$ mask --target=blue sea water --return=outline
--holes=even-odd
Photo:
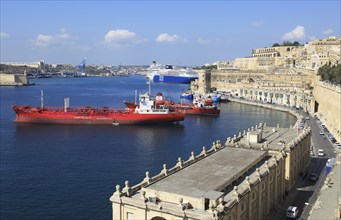
[[[12,105],[27,105],[40,106],[40,91],[44,90],[44,106],[63,106],[65,97],[70,97],[70,106],[124,107],[123,100],[134,101],[135,89],[139,93],[148,91],[148,86],[143,76],[136,75],[129,77],[98,77],[31,79],[35,86],[15,87],[1,87],[0,136],[1,151],[0,182],[0,218],[12,220],[36,219],[111,219],[111,205],[108,199],[115,190],[115,185],[119,184],[123,187],[125,180],[129,180],[130,185],[135,185],[144,179],[146,170],[150,172],[152,176],[160,172],[164,163],[170,168],[175,165],[178,157],[188,159],[192,150],[197,154],[201,151],[202,146],[211,147],[213,141],[220,140],[224,143],[227,137],[231,137],[241,131],[262,122],[274,126],[278,125],[288,127],[295,122],[295,118],[287,113],[230,102],[221,104],[221,113],[220,117],[204,116],[186,116],[185,121],[175,125],[127,125],[123,126],[99,125],[64,125],[22,124],[14,122],[15,115],[11,108]],[[188,85],[155,83],[151,85],[152,95],[161,92],[167,97],[179,102],[180,93],[188,89]]]

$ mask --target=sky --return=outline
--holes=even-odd
[[[182,1],[178,0],[170,1],[159,0],[149,1],[116,1],[112,0],[100,1],[82,0],[70,1],[65,0],[53,1],[42,0],[34,1],[0,0],[1,8],[1,32],[1,62],[36,62],[43,59],[46,64],[79,64],[84,57],[88,64],[107,65],[150,65],[154,60],[162,64],[197,66],[218,61],[230,61],[236,58],[252,56],[252,48],[270,47],[275,43],[286,41],[305,43],[315,39],[324,39],[330,36],[340,37],[340,17],[341,5],[340,0],[301,0],[233,1],[224,0],[216,1]]]

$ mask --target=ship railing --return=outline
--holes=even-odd
[[[170,111],[167,109],[154,109],[153,112],[160,112],[161,113]]]
[[[54,112],[74,113],[88,113],[99,114],[118,113],[122,113],[131,112],[131,110],[126,108],[126,109],[121,108],[117,108],[99,107],[70,107],[66,108],[62,107],[45,107],[41,108],[39,107],[37,108],[38,110]]]

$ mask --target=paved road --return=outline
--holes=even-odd
[[[329,158],[336,157],[336,152],[334,147],[328,138],[324,135],[320,135],[320,132],[322,129],[320,121],[316,120],[305,113],[302,113],[303,117],[309,117],[309,119],[305,121],[305,126],[311,128],[312,132],[312,139],[311,141],[313,148],[314,155],[312,155],[311,162],[310,166],[309,166],[307,175],[300,176],[298,181],[295,184],[282,204],[278,204],[277,209],[271,214],[269,219],[286,219],[286,210],[289,205],[297,206],[299,210],[299,214],[298,218],[304,219],[308,219],[308,214],[312,206],[316,200],[318,192],[321,188],[324,182],[326,175],[325,169],[327,160]],[[319,180],[315,182],[309,180],[309,175],[311,171],[319,175]],[[318,149],[323,149],[325,154],[323,157],[318,157],[317,154]]]

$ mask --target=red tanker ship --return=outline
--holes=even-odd
[[[210,98],[208,98],[204,100],[195,100],[194,99],[193,104],[178,104],[168,100],[164,100],[162,93],[157,93],[155,97],[155,102],[156,106],[164,106],[165,108],[169,108],[178,111],[182,111],[189,115],[206,115],[219,116],[220,114],[220,108],[213,104],[213,100]],[[138,107],[139,107],[139,104],[132,102],[125,102],[126,106],[130,109],[133,110]]]
[[[14,106],[12,107],[16,114],[15,122],[36,123],[61,124],[111,124],[115,125],[122,124],[157,124],[178,122],[184,120],[185,116],[184,112],[177,110],[172,111],[167,108],[156,108],[155,100],[150,99],[149,93],[139,95],[139,105],[135,108],[118,109],[105,107],[100,108],[92,107],[42,107],[20,106]]]

